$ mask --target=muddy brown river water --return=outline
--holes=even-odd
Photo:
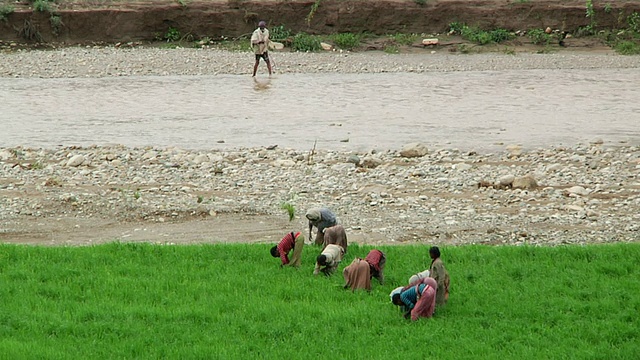
[[[262,77],[255,81],[251,77],[232,75],[99,78],[25,79],[0,78],[0,146],[49,147],[75,145],[175,146],[190,149],[217,149],[276,145],[299,149],[310,149],[316,140],[318,147],[346,150],[397,149],[410,142],[422,142],[431,146],[443,146],[482,151],[513,144],[529,147],[556,145],[569,145],[601,139],[608,144],[640,144],[640,69],[598,69],[594,70],[551,70],[458,72],[413,74],[280,74],[270,79]]]

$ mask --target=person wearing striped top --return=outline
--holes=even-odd
[[[301,257],[305,239],[301,232],[293,233],[295,232],[291,232],[286,234],[277,245],[272,247],[270,251],[273,257],[280,257],[281,261],[281,267],[286,266],[292,266],[298,268],[301,263]],[[288,255],[292,249],[293,250],[293,254],[290,260]]]
[[[377,278],[382,286],[384,282],[384,276],[383,272],[386,262],[386,258],[385,254],[381,251],[376,249],[372,249],[367,255],[364,260],[369,264],[370,268],[370,274],[371,278]]]

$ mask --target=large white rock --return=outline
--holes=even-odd
[[[533,176],[531,175],[526,175],[524,176],[515,178],[511,186],[515,189],[534,189],[538,186],[537,182]]]
[[[421,157],[427,155],[428,151],[427,147],[423,144],[419,143],[412,143],[405,145],[401,151],[400,150],[400,155],[403,157],[411,158],[416,157]]]
[[[361,166],[367,168],[375,168],[383,164],[383,162],[381,159],[371,156],[366,156],[361,162]]]
[[[512,185],[515,179],[515,176],[510,174],[509,175],[505,175],[499,178],[498,183],[503,186],[508,186]]]
[[[469,170],[474,167],[470,164],[463,163],[453,164],[453,168],[458,170],[461,171],[465,171]]]
[[[438,45],[439,41],[437,38],[427,38],[422,40],[422,44],[426,46],[431,45]]]
[[[66,166],[72,167],[76,167],[82,165],[85,161],[86,160],[84,156],[80,154],[77,154],[70,158],[66,164]]]
[[[589,195],[590,191],[581,186],[574,186],[565,190],[569,194],[573,194],[582,196],[586,196]]]
[[[210,160],[208,156],[204,154],[198,154],[193,160],[194,163],[197,164],[201,164],[207,162],[211,161]]]
[[[292,167],[296,164],[294,160],[288,159],[280,159],[273,161],[273,163],[271,163],[275,166],[286,167]]]

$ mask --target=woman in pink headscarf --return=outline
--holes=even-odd
[[[415,321],[422,317],[432,318],[435,308],[436,302],[437,282],[432,278],[428,277],[419,282],[403,288],[401,292],[397,293],[392,296],[392,302],[396,305],[401,306],[405,312],[404,316],[407,318],[411,317],[412,321]]]

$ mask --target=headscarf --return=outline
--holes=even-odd
[[[258,25],[258,27],[262,28],[266,27],[266,22],[264,21],[260,21]]]
[[[396,294],[400,294],[402,292],[403,288],[404,287],[398,287],[391,291],[392,292],[388,295],[390,296],[390,300],[393,301],[393,296]]]
[[[321,214],[320,209],[316,208],[315,208],[307,211],[306,215],[305,215],[308,220],[314,222],[320,221],[321,219]]]

